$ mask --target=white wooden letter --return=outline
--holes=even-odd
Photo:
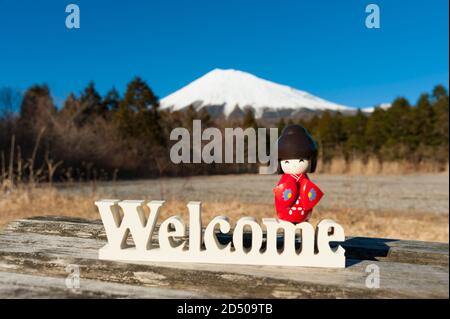
[[[197,201],[190,201],[187,205],[189,212],[189,251],[192,253],[198,253],[201,251],[202,239],[202,233],[201,210],[201,202]]]
[[[341,242],[345,241],[345,237],[343,227],[331,220],[325,219],[320,222],[317,226],[317,246],[319,251],[320,257],[324,259],[336,260],[345,267],[345,249],[340,245],[333,249],[329,246],[331,241],[337,242]]]
[[[160,250],[165,251],[168,255],[175,251],[180,252],[183,250],[186,243],[184,242],[177,245],[173,239],[173,237],[184,237],[186,234],[185,230],[185,226],[180,217],[176,216],[173,216],[164,221],[161,225],[159,231],[159,238]],[[175,229],[170,231],[169,227],[171,225],[173,225]]]
[[[224,234],[230,232],[231,228],[228,218],[224,216],[218,216],[213,219],[208,225],[205,230],[204,237],[205,244],[206,250],[212,252],[212,254],[219,253],[223,254],[231,252],[231,242],[226,245],[221,244],[218,240],[215,234],[215,229],[216,225],[219,225],[220,232]]]
[[[235,228],[233,235],[233,243],[236,253],[244,253],[250,255],[257,255],[261,253],[259,251],[262,245],[262,234],[263,236],[262,230],[255,218],[251,217],[244,217],[239,219]],[[243,234],[245,226],[251,226],[252,244],[251,248],[244,248],[243,243]]]
[[[99,258],[103,260],[171,262],[236,264],[327,267],[340,268],[345,267],[345,249],[341,246],[330,248],[330,242],[341,242],[345,240],[343,228],[332,220],[322,220],[318,225],[315,233],[313,226],[306,222],[296,224],[271,218],[264,218],[263,223],[267,231],[265,251],[261,251],[263,244],[263,230],[254,217],[244,217],[239,219],[233,232],[227,216],[215,217],[206,228],[202,235],[201,209],[201,202],[189,202],[187,206],[189,213],[189,235],[186,230],[186,226],[181,218],[175,215],[161,222],[158,236],[159,248],[152,245],[152,238],[157,222],[160,208],[165,201],[152,201],[148,203],[142,200],[127,200],[123,201],[112,199],[96,201],[104,226],[108,243],[99,250]],[[221,244],[216,235],[217,227],[222,234],[232,233],[232,242],[225,244]],[[244,248],[243,236],[246,227],[251,228],[251,247]],[[282,252],[277,251],[277,234],[279,230],[283,232],[284,247]],[[136,247],[127,244],[127,239],[130,234]],[[300,239],[301,249],[296,249],[296,236]],[[145,213],[146,205],[150,211],[148,218]],[[186,235],[189,236],[189,250],[187,246]]]

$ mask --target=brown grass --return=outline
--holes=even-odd
[[[316,209],[310,222],[315,225],[323,218],[330,218],[335,220],[343,226],[347,236],[359,236],[380,237],[415,240],[448,242],[449,230],[449,216],[444,214],[418,213],[412,213],[393,211],[366,211],[347,209],[325,210]],[[37,188],[33,189],[16,189],[8,193],[0,195],[0,227],[15,219],[35,216],[50,215],[80,217],[90,219],[99,219],[99,215],[93,203],[99,199],[95,194],[75,195],[67,195],[50,188]],[[264,217],[274,217],[275,213],[272,205],[262,204],[243,204],[236,201],[212,201],[203,203],[202,208],[203,223],[204,225],[215,216],[226,215],[234,222],[239,218],[245,216],[253,216],[260,221]],[[187,223],[187,214],[186,202],[170,201],[163,206],[160,219],[173,215],[181,215]]]
[[[376,175],[399,175],[421,173],[438,173],[449,172],[449,163],[443,164],[427,162],[413,163],[409,161],[403,160],[388,162],[379,162],[376,158],[372,157],[365,161],[358,158],[348,161],[343,158],[336,157],[325,163],[319,160],[318,169],[318,173],[323,173],[341,175],[341,174],[358,175],[365,175],[369,176]]]

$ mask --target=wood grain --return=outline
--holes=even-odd
[[[348,261],[346,269],[333,269],[286,267],[168,263],[129,263],[98,260],[98,249],[107,242],[101,222],[59,217],[40,217],[13,221],[0,234],[0,298],[174,298],[449,298],[448,244],[358,237],[348,238],[344,244]],[[65,267],[70,264],[79,265],[81,278],[79,289],[68,289],[65,285],[65,278],[69,275]],[[380,289],[366,288],[366,266],[376,264],[380,271]],[[227,236],[222,236],[219,240],[228,241]]]

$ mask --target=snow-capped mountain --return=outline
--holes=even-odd
[[[253,108],[256,118],[268,118],[294,116],[305,113],[328,110],[334,111],[352,112],[356,109],[346,106],[337,104],[320,98],[306,92],[259,78],[249,73],[236,70],[214,69],[186,86],[160,100],[162,109],[181,110],[192,104],[198,110],[205,107],[214,115],[222,114],[226,116],[243,114],[245,108]]]
[[[375,109],[376,107],[380,108],[384,110],[386,110],[391,107],[391,104],[389,103],[383,103],[379,105],[378,105],[375,107],[370,107],[362,108],[361,110],[364,112],[368,113],[372,113]]]

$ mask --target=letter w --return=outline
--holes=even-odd
[[[160,207],[163,205],[164,201],[152,201],[147,204],[150,210],[150,214],[147,221],[143,206],[146,201],[136,200],[127,200],[123,201],[117,200],[101,200],[94,202],[99,210],[110,248],[119,250],[127,247],[127,238],[130,233],[134,241],[137,250],[146,250],[151,249],[151,240],[158,216]],[[120,207],[123,212],[123,219],[120,214]]]

